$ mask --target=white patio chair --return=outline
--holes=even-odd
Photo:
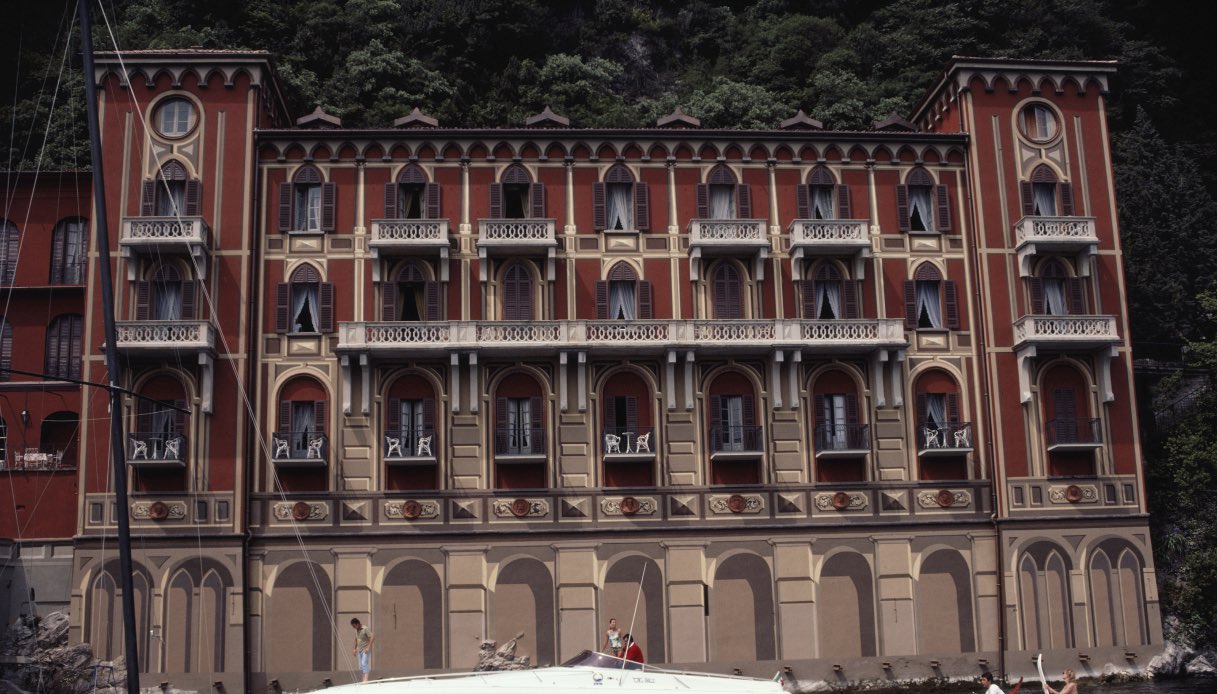
[[[966,428],[956,430],[953,434],[954,446],[957,448],[971,448],[970,437],[970,430]]]
[[[645,452],[650,453],[651,451],[649,444],[651,433],[647,432],[638,436],[635,440],[634,451],[637,453]]]
[[[273,456],[275,459],[288,458],[290,454],[289,443],[286,439],[275,437],[272,438],[274,446],[274,452]]]
[[[131,442],[133,447],[131,458],[133,460],[141,458],[148,460],[148,445],[146,441],[135,439]]]
[[[397,437],[386,437],[386,442],[387,446],[386,457],[404,457],[401,438]]]
[[[319,459],[322,457],[321,450],[324,443],[324,438],[309,438],[308,443],[306,458],[311,459]]]
[[[605,454],[617,453],[621,453],[620,447],[621,437],[613,434],[605,434]]]
[[[164,459],[169,460],[180,460],[180,448],[182,440],[180,437],[173,437],[165,441],[163,456]]]
[[[419,437],[416,448],[416,457],[431,456],[433,455],[431,448],[432,436]]]
[[[923,427],[923,435],[926,448],[935,448],[943,446],[943,442],[940,438],[940,432],[937,428],[929,427]]]

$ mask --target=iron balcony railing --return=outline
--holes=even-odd
[[[384,437],[384,459],[389,460],[416,458],[435,458],[436,442],[434,429],[429,427],[411,427],[392,430],[386,430]]]
[[[1099,446],[1103,441],[1100,418],[1057,418],[1046,421],[1046,435],[1048,448],[1059,446]]]
[[[128,438],[127,462],[132,464],[185,463],[187,452],[187,439],[183,434],[177,433],[155,432],[130,432]]]
[[[930,423],[921,423],[917,429],[917,436],[918,450],[923,453],[962,451],[967,451],[973,448],[973,434],[971,422],[950,422],[941,426]]]
[[[869,424],[825,424],[815,427],[815,448],[817,453],[848,451],[868,451],[871,446]]]
[[[756,425],[728,425],[711,428],[711,453],[730,453],[759,452],[763,451],[763,427]]]
[[[505,427],[496,427],[494,434],[495,456],[545,456],[546,446],[545,439],[547,431],[542,427],[503,426]]]
[[[323,432],[311,430],[290,430],[274,432],[272,436],[272,459],[276,462],[304,462],[321,465],[328,461],[328,436]]]
[[[610,429],[606,428],[602,433],[603,451],[606,459],[611,459],[619,456],[652,455],[657,448],[657,444],[654,434],[654,429],[650,427],[641,427],[623,428],[619,427]]]

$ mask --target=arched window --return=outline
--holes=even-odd
[[[334,332],[334,284],[327,282],[321,282],[319,272],[312,265],[302,265],[293,272],[290,282],[279,283],[277,287],[276,308],[276,332],[283,334],[297,334],[330,333]]]
[[[278,227],[280,232],[331,232],[335,230],[336,185],[332,182],[324,182],[320,171],[314,166],[305,166],[298,170],[290,182],[281,183],[279,191]]]
[[[1034,169],[1029,180],[1021,182],[1020,189],[1022,201],[1022,211],[1025,216],[1055,216],[1059,213],[1065,216],[1073,216],[1074,209],[1072,186],[1067,183],[1059,182],[1055,173],[1049,165],[1042,164]]]
[[[734,172],[726,165],[718,165],[709,172],[705,183],[698,185],[696,191],[698,217],[704,219],[728,220],[733,219],[747,219],[752,217],[752,199],[750,185],[738,183]]]
[[[638,281],[636,272],[628,263],[620,262],[613,266],[608,275],[608,279],[596,281],[596,319],[601,320],[619,320],[652,319],[652,287],[649,281]]]
[[[803,314],[805,318],[825,320],[858,318],[859,314],[858,287],[855,281],[845,278],[839,267],[834,262],[822,261],[815,266],[811,281],[805,280],[801,283]]]
[[[311,460],[322,462],[326,460],[325,445],[328,428],[326,392],[319,383],[309,378],[296,378],[289,382],[280,393],[275,448],[272,452],[276,460]],[[286,450],[281,449],[279,444],[282,440],[288,444]]]
[[[62,411],[49,414],[41,423],[39,451],[53,457],[57,467],[75,467],[77,459],[77,444],[79,437],[79,414],[74,412]]]
[[[495,487],[499,489],[543,488],[548,486],[547,447],[546,438],[548,420],[541,384],[523,372],[505,376],[495,389],[494,410],[494,433]]]
[[[416,262],[411,261],[402,266],[396,276],[395,281],[382,284],[382,321],[434,321],[441,319],[441,298],[440,283],[427,278],[422,267]]]
[[[136,320],[158,320],[165,321],[188,320],[195,318],[195,286],[193,281],[183,279],[182,273],[175,265],[166,263],[158,266],[150,279],[137,282],[135,287],[136,297]]]
[[[847,185],[838,185],[829,169],[824,166],[818,166],[810,172],[807,185],[800,185],[797,190],[799,218],[820,220],[835,219],[851,219],[852,213],[850,190]],[[837,202],[834,207],[834,196]]]
[[[974,438],[971,422],[962,406],[959,386],[956,380],[944,371],[935,369],[924,372],[917,378],[914,389],[916,399],[915,430],[918,446],[919,478],[923,480],[955,480],[968,478],[968,453],[973,450]]]
[[[200,214],[201,200],[201,182],[196,178],[189,177],[185,168],[179,161],[169,161],[163,165],[151,181],[143,181],[141,212],[142,216],[196,216]]]
[[[489,194],[489,214],[492,219],[538,219],[546,217],[546,196],[544,184],[538,182],[534,183],[527,170],[522,165],[514,164],[504,170],[499,181],[490,185]]]
[[[53,244],[50,277],[51,284],[66,284],[73,285],[84,284],[85,278],[87,231],[88,220],[76,217],[62,220],[56,225],[53,234]]]
[[[1070,276],[1064,263],[1060,259],[1052,258],[1040,265],[1038,276],[1027,279],[1030,291],[1032,314],[1057,316],[1070,315],[1081,315],[1087,313],[1084,281],[1080,278]]]
[[[857,384],[844,371],[832,370],[818,376],[813,386],[811,407],[814,419],[814,442],[818,482],[864,481],[866,476],[865,457],[871,446],[868,426],[862,422],[861,407],[863,400],[859,397]]]
[[[718,376],[710,386],[706,412],[711,456],[711,484],[757,484],[761,482],[759,462],[763,451],[762,427],[758,424],[757,399],[752,384],[741,373],[731,372]]]
[[[918,266],[913,279],[904,281],[905,317],[905,328],[910,330],[947,328],[953,330],[960,329],[960,321],[957,294],[957,287],[955,281],[943,281],[941,273],[933,264],[926,262]]]
[[[16,224],[6,219],[0,219],[0,284],[10,285],[15,282],[16,271],[20,248],[20,234]]]
[[[441,188],[437,183],[428,183],[424,173],[420,167],[413,165],[404,168],[399,175],[397,180],[386,184],[385,193],[386,219],[438,219],[441,214]]]
[[[439,482],[437,466],[437,455],[441,448],[437,435],[438,421],[435,392],[431,384],[416,374],[397,378],[386,395],[384,426],[386,475],[386,488],[390,490],[423,489],[437,489]]]
[[[903,232],[945,232],[951,230],[950,202],[946,186],[935,184],[933,179],[923,167],[916,167],[909,173],[905,184],[897,186],[897,209],[899,230]]]
[[[53,319],[47,330],[45,361],[45,373],[52,378],[64,378],[79,379],[81,374],[83,319],[79,314],[64,314]]]
[[[517,262],[511,264],[503,274],[503,294],[502,298],[503,320],[523,321],[535,319],[533,308],[533,285],[532,276],[527,267],[524,263]]]
[[[649,202],[649,189],[645,182],[635,182],[633,175],[625,165],[615,165],[607,171],[603,182],[593,183],[593,217],[595,230],[629,231],[648,231],[650,227]]]
[[[715,268],[711,276],[713,315],[714,319],[740,319],[744,317],[743,304],[743,283],[738,269],[732,264],[728,262],[721,262]]]

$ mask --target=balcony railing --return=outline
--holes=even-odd
[[[496,427],[494,434],[494,449],[496,458],[519,456],[525,458],[533,458],[546,455],[546,430],[542,427]]]
[[[323,432],[305,430],[303,431],[285,431],[273,432],[271,440],[271,457],[275,464],[301,467],[326,466],[328,461],[328,436]]]
[[[1046,421],[1045,433],[1048,450],[1090,449],[1102,446],[1103,440],[1100,420],[1096,418],[1059,418]]]
[[[214,351],[214,327],[207,321],[202,320],[188,321],[150,321],[121,321],[116,323],[117,345],[119,351],[145,353],[176,353],[186,351]]]
[[[764,450],[763,427],[756,425],[727,425],[712,428],[710,442],[712,456],[716,458],[723,457],[732,457],[737,455],[749,457],[760,455]]]
[[[61,450],[50,452],[42,451],[35,448],[29,448],[22,451],[12,451],[13,462],[10,466],[7,461],[7,456],[0,457],[0,470],[50,471],[75,468],[75,459],[65,460],[65,451]]]
[[[480,219],[477,247],[525,250],[549,248],[557,245],[555,230],[556,222],[552,219]]]
[[[133,432],[128,434],[127,459],[128,464],[142,466],[165,466],[176,467],[185,465],[187,451],[187,441],[184,435],[176,433],[152,432]]]
[[[1021,318],[1014,323],[1014,340],[1016,348],[1026,345],[1033,345],[1051,348],[1065,348],[1086,349],[1113,345],[1121,342],[1117,329],[1115,316],[1091,315],[1052,316],[1048,315],[1029,315]]]
[[[434,463],[436,459],[435,450],[437,446],[434,429],[429,428],[409,428],[386,431],[384,437],[384,460],[391,464],[401,464],[420,463],[429,464]]]
[[[149,216],[151,217],[129,217],[122,220],[119,245],[125,256],[135,252],[164,254],[165,253],[186,253],[199,258],[206,252],[209,242],[209,227],[202,217]]]
[[[374,249],[411,251],[426,248],[449,247],[449,223],[447,219],[386,219],[388,220],[372,220],[369,246]]]
[[[1033,260],[1037,253],[1050,252],[1056,253],[1073,252],[1078,253],[1078,268],[1084,275],[1089,272],[1089,257],[1099,248],[1094,217],[1049,217],[1027,216],[1020,219],[1015,226],[1017,250],[1020,276],[1032,277]]]
[[[928,424],[918,424],[916,435],[918,447],[918,455],[922,457],[944,455],[953,455],[972,451],[974,444],[974,436],[971,422],[951,422],[943,426],[936,426]]]
[[[817,458],[841,456],[853,456],[868,453],[871,447],[869,424],[827,424],[818,426],[815,430],[815,450]]]
[[[616,460],[621,461],[651,459],[655,457],[655,451],[658,446],[654,434],[654,429],[647,427],[637,427],[629,429],[619,428],[602,430],[603,451],[605,460],[610,461]]]
[[[848,252],[864,248],[869,249],[871,245],[868,222],[864,220],[825,220],[797,219],[792,221],[789,228],[790,240],[792,248],[800,248],[811,254],[820,253],[834,253]]]
[[[690,248],[700,252],[720,251],[729,253],[755,251],[759,249],[768,249],[770,245],[768,221],[763,219],[726,220],[708,219],[694,219],[689,222],[689,240]]]

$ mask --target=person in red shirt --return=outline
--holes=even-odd
[[[636,641],[632,638],[631,634],[628,633],[623,636],[623,643],[626,644],[625,648],[624,657],[626,660],[639,663],[645,663],[643,653]]]

